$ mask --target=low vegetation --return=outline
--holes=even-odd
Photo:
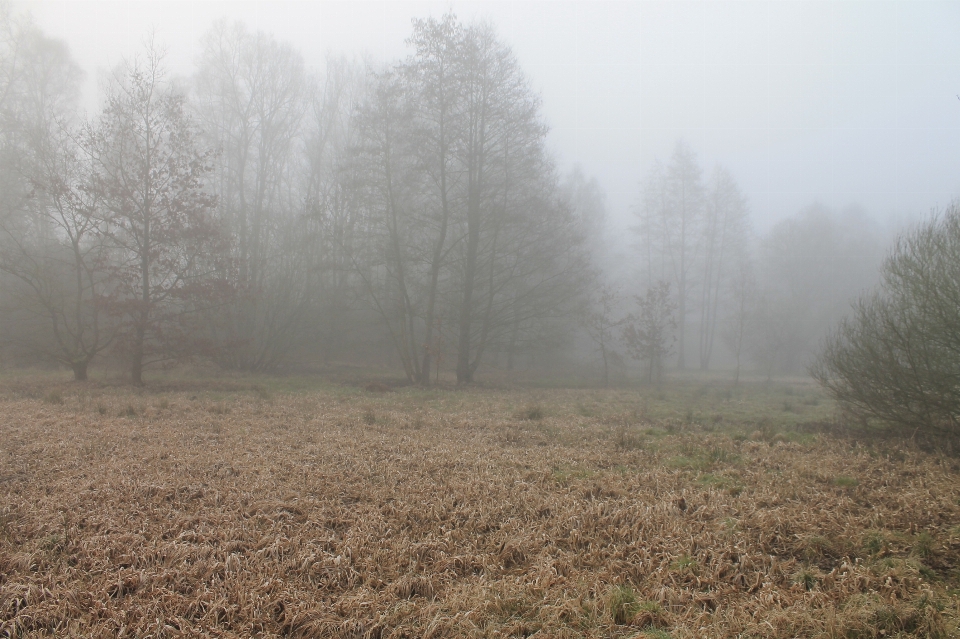
[[[886,424],[907,432],[957,437],[960,411],[960,389],[956,382],[960,349],[960,246],[960,204],[955,203],[944,213],[933,217],[898,240],[883,265],[881,285],[874,292],[862,296],[854,306],[852,316],[842,320],[836,330],[824,343],[812,373],[853,418]]]
[[[960,462],[893,439],[858,442],[831,431],[832,404],[810,384],[726,386],[686,382],[651,390],[421,390],[411,387],[382,392],[294,379],[172,384],[147,389],[4,379],[0,389],[0,636],[439,637],[959,637]]]

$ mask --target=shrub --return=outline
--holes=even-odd
[[[920,431],[930,434],[960,434],[960,250],[960,204],[955,203],[947,211],[900,238],[882,266],[881,281],[878,290],[861,298],[854,306],[853,315],[840,323],[834,333],[826,339],[811,372],[832,396],[853,415],[863,420],[873,419],[912,432]]]

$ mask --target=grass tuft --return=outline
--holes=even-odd
[[[539,404],[527,406],[519,410],[517,414],[518,419],[526,421],[539,421],[544,418],[544,414],[543,410]]]

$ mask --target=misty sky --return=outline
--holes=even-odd
[[[717,162],[729,167],[747,195],[760,230],[816,201],[837,208],[856,202],[883,220],[913,218],[960,195],[960,5],[956,2],[325,2],[192,2],[24,2],[47,35],[65,40],[87,75],[85,104],[93,105],[99,78],[120,60],[138,53],[151,28],[168,49],[168,66],[177,76],[191,73],[202,33],[219,17],[238,20],[294,44],[312,67],[319,68],[327,52],[364,56],[375,62],[405,56],[411,17],[439,16],[451,7],[462,20],[489,19],[514,50],[543,101],[543,113],[552,129],[549,140],[563,170],[577,162],[606,189],[611,218],[617,226],[629,225],[640,179],[655,158],[667,159],[678,137],[689,141],[707,170]]]

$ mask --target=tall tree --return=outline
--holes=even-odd
[[[90,361],[110,344],[111,329],[105,324],[100,302],[106,283],[102,266],[104,257],[96,219],[97,197],[86,190],[87,165],[76,144],[73,122],[82,74],[62,42],[46,38],[26,16],[13,16],[8,4],[0,4],[0,153],[3,200],[0,215],[0,269],[15,279],[6,293],[16,312],[7,314],[8,340],[14,341],[20,352],[60,362],[72,369],[76,380],[85,380]],[[30,323],[9,322],[16,313],[32,318]]]
[[[586,313],[582,321],[588,335],[601,356],[602,368],[602,385],[606,388],[609,384],[609,361],[615,352],[613,348],[616,339],[614,330],[630,319],[618,319],[616,315],[620,301],[619,292],[611,286],[602,286],[596,294],[592,306]]]
[[[79,155],[74,139],[61,132],[31,164],[30,181],[34,191],[28,201],[29,225],[15,224],[8,218],[0,223],[4,237],[0,254],[0,269],[14,276],[22,285],[20,295],[15,297],[20,309],[38,316],[47,330],[29,348],[37,353],[72,368],[76,381],[86,380],[90,362],[113,342],[114,328],[105,317],[103,299],[111,284],[106,264],[107,256],[103,241],[104,228],[100,218],[100,194],[89,188],[87,166]]]
[[[360,175],[358,184],[364,191],[363,201],[366,208],[365,241],[361,250],[366,249],[367,253],[353,256],[355,266],[373,303],[383,320],[409,381],[414,382],[422,381],[418,322],[420,310],[414,291],[423,236],[429,236],[424,227],[417,223],[415,211],[422,203],[417,197],[419,181],[414,170],[414,156],[410,147],[410,109],[404,93],[403,77],[387,72],[379,76],[368,100],[358,115]],[[377,278],[379,272],[386,277]]]
[[[583,248],[583,227],[559,192],[556,175],[542,144],[547,130],[540,121],[539,104],[510,51],[487,25],[461,26],[451,14],[441,19],[414,22],[413,53],[394,73],[383,74],[361,113],[366,154],[367,232],[375,259],[357,265],[370,291],[380,290],[374,302],[387,324],[393,343],[410,378],[429,384],[441,341],[440,327],[445,324],[456,348],[457,382],[469,384],[487,352],[509,349],[556,329],[557,316],[571,312],[572,301],[582,290],[582,274],[589,271]],[[385,287],[374,287],[376,273],[384,274]]]
[[[161,52],[150,47],[144,60],[132,63],[117,73],[107,104],[98,121],[87,130],[82,143],[94,165],[90,188],[101,199],[104,211],[102,228],[110,247],[116,285],[112,294],[114,307],[124,321],[120,339],[128,357],[132,382],[142,385],[145,366],[171,357],[176,349],[190,346],[186,343],[193,304],[204,297],[198,287],[216,272],[220,235],[212,217],[217,198],[206,189],[205,179],[210,175],[213,152],[201,149],[197,127],[185,111],[185,97],[165,85]]]
[[[264,33],[251,33],[242,25],[220,21],[205,35],[196,82],[199,108],[209,143],[221,149],[216,166],[220,213],[234,239],[237,289],[240,293],[233,308],[220,313],[215,322],[220,340],[231,345],[222,364],[236,367],[260,370],[275,367],[297,345],[310,318],[307,244],[297,242],[304,237],[303,220],[298,218],[303,198],[294,178],[298,164],[303,121],[312,91],[300,53]]]
[[[365,248],[358,244],[362,228],[361,168],[356,149],[364,144],[360,141],[361,108],[372,85],[364,68],[356,62],[343,58],[332,57],[327,60],[323,75],[305,118],[303,156],[299,180],[303,212],[301,223],[307,243],[307,268],[310,273],[310,330],[304,338],[316,344],[316,355],[324,362],[348,353],[358,345],[352,340],[364,338],[364,311],[367,306],[361,287],[357,286],[356,260],[358,253]]]
[[[543,146],[547,130],[540,118],[540,100],[532,91],[510,48],[500,41],[490,25],[478,24],[464,30],[463,95],[463,131],[458,150],[458,160],[464,175],[464,213],[461,220],[464,242],[459,255],[460,302],[458,312],[457,383],[470,383],[501,317],[496,312],[498,298],[515,284],[527,289],[525,295],[548,290],[547,282],[561,280],[551,268],[559,267],[564,274],[573,270],[535,249],[566,250],[571,260],[582,260],[582,237],[574,238],[576,224],[569,210],[551,205],[549,199],[555,198],[556,180]],[[559,233],[551,238],[543,214]],[[555,193],[545,197],[545,185]]]
[[[645,183],[640,206],[637,212],[641,222],[637,228],[641,235],[641,247],[646,256],[647,270],[652,271],[644,278],[648,282],[670,281],[675,288],[677,308],[677,367],[684,370],[686,364],[687,317],[693,309],[691,302],[696,289],[703,235],[704,189],[702,182],[702,171],[691,148],[679,140],[669,163],[665,167],[655,163]]]
[[[462,62],[464,30],[453,14],[448,13],[440,20],[415,20],[413,33],[409,41],[415,51],[402,67],[411,91],[407,98],[415,110],[415,131],[418,141],[418,158],[426,177],[426,214],[422,229],[430,231],[424,259],[429,267],[423,321],[424,328],[422,361],[419,370],[419,382],[428,386],[439,353],[438,302],[440,294],[441,274],[454,243],[449,238],[455,201],[454,190],[459,182],[459,174],[454,167],[455,156],[453,152],[461,134],[462,98],[460,85],[463,81]]]
[[[728,171],[719,166],[714,170],[705,200],[702,235],[699,251],[701,260],[699,343],[700,370],[708,370],[714,349],[715,338],[725,285],[729,282],[727,274],[730,263],[736,264],[743,261],[742,255],[749,241],[746,199]]]
[[[752,260],[747,252],[742,252],[734,263],[729,277],[728,298],[728,313],[721,331],[721,338],[735,357],[735,385],[739,383],[743,357],[748,343],[748,331],[754,318],[758,289]]]

